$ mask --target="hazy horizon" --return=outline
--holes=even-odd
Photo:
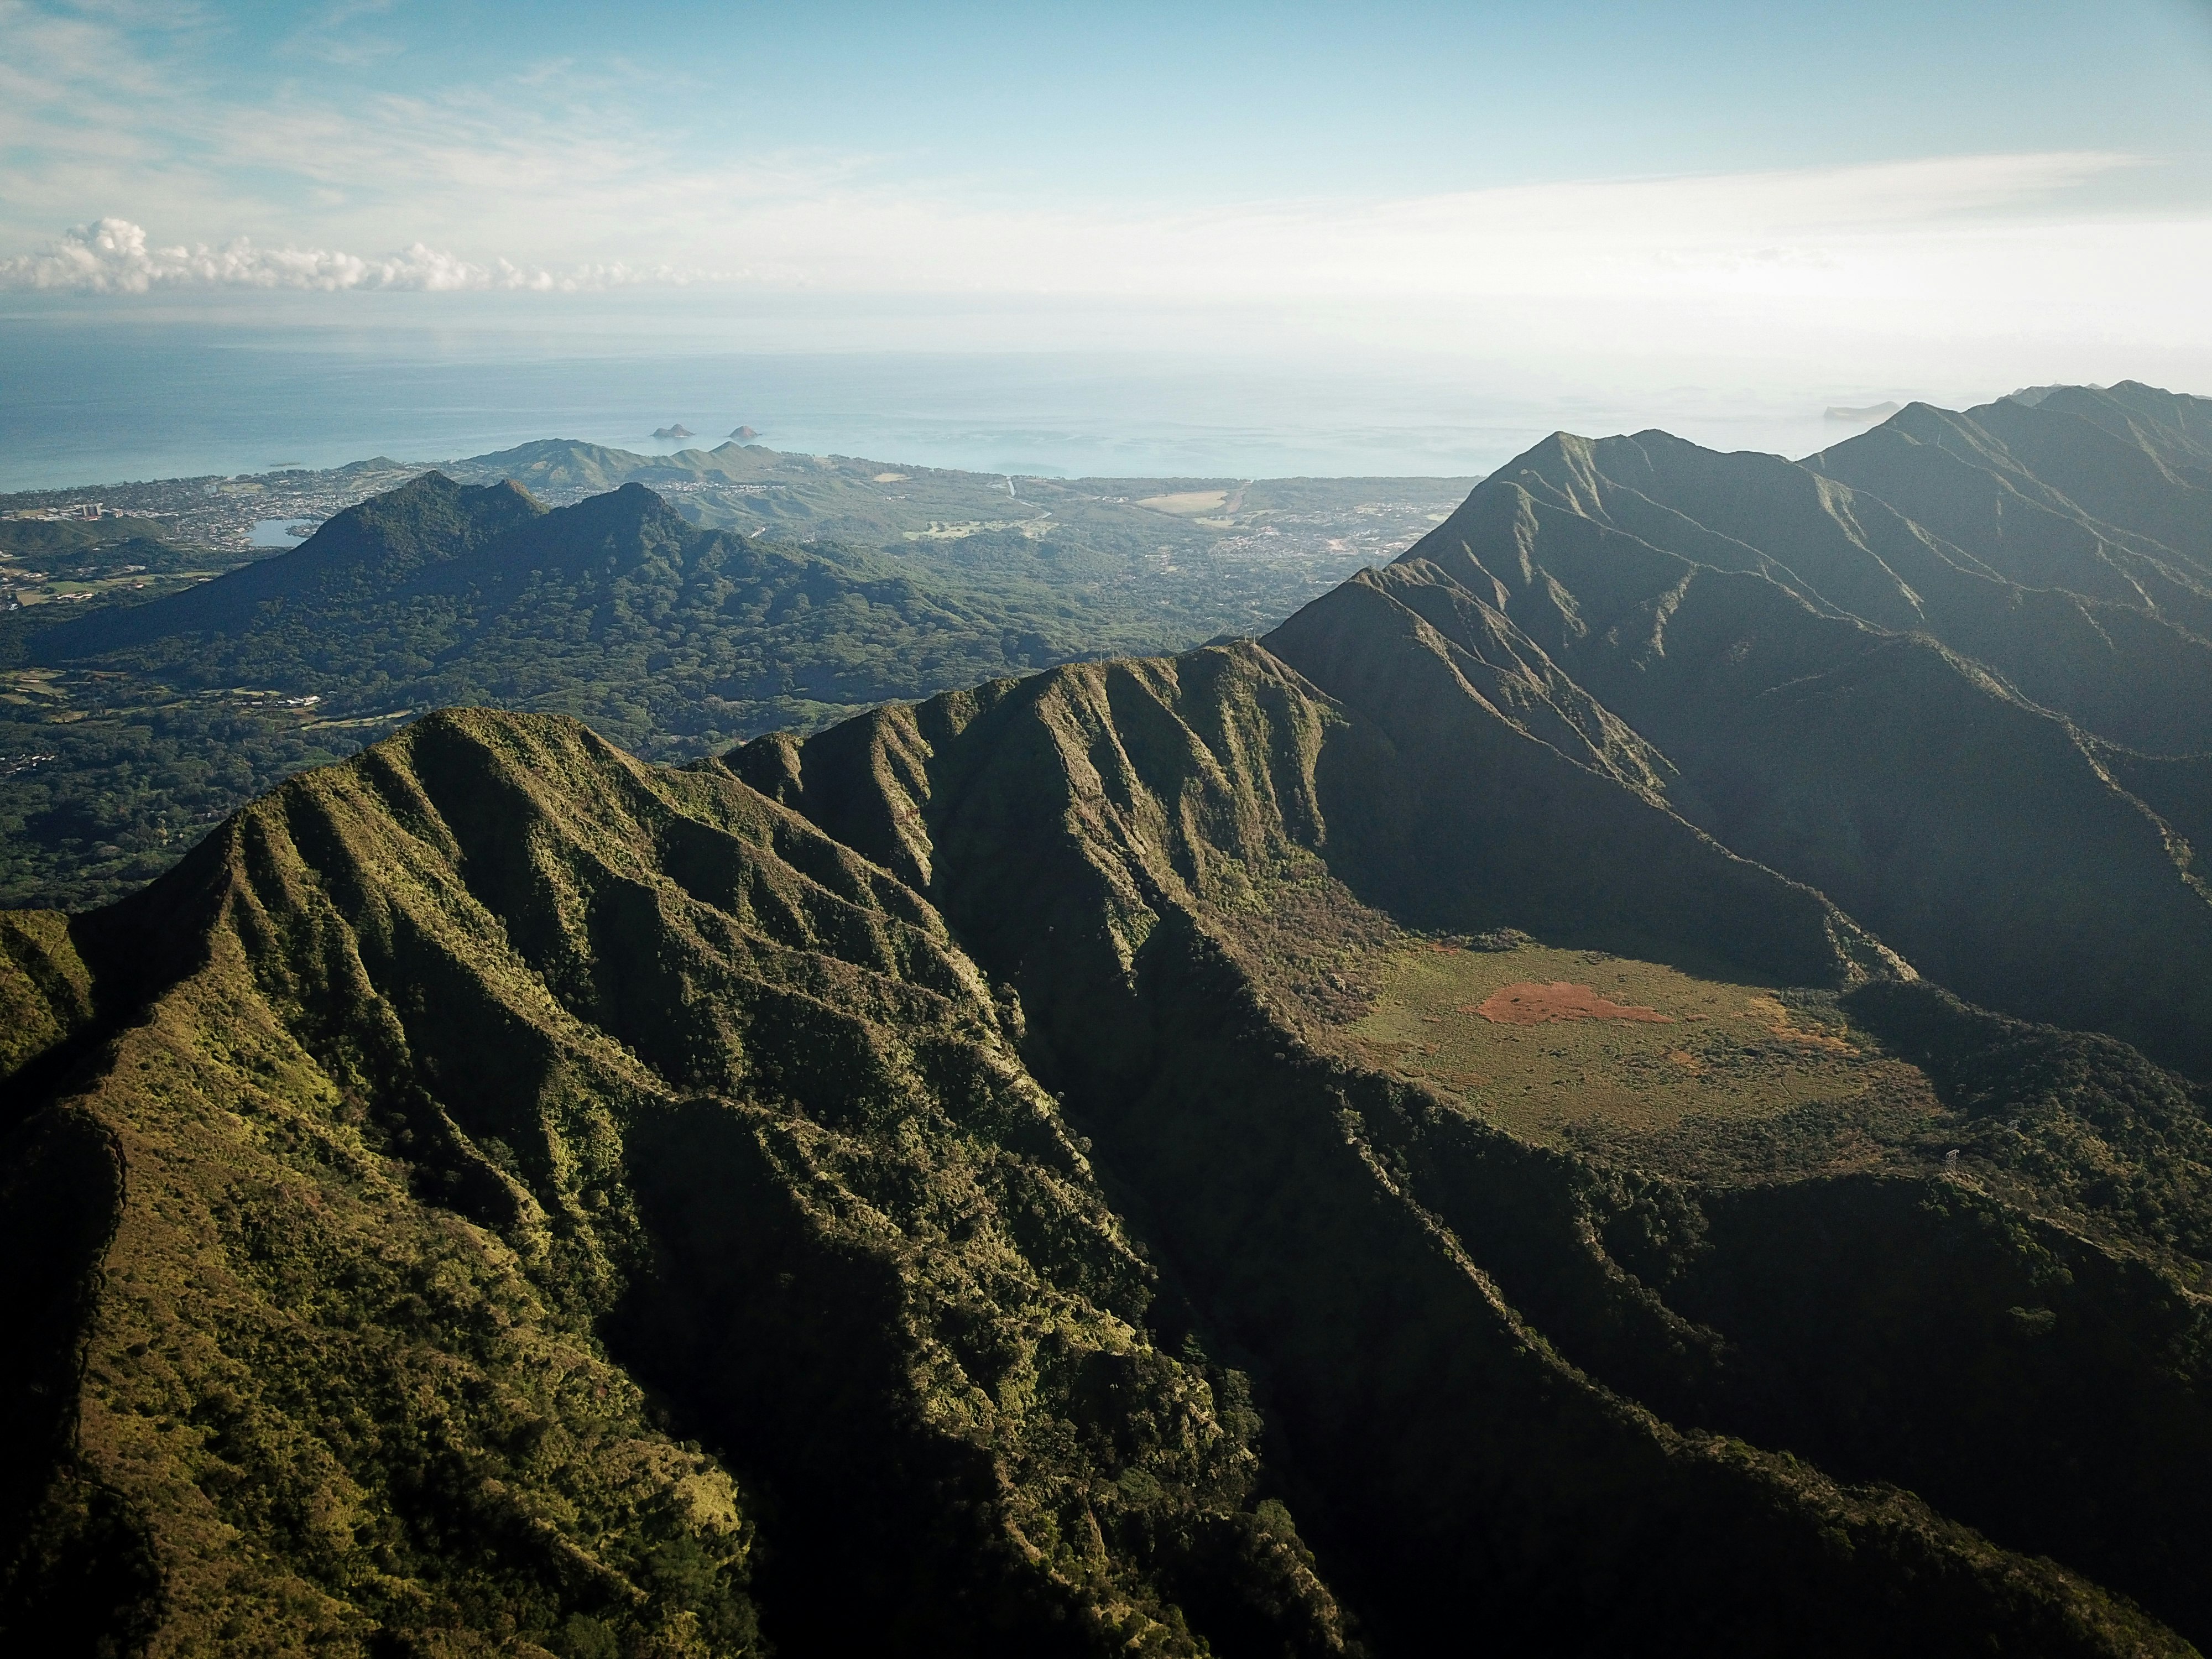
[[[1311,386],[1317,425],[1358,423],[1376,386],[1437,390],[1411,424],[1448,425],[1467,404],[1689,416],[1769,431],[1779,410],[1919,396],[1960,404],[2051,380],[2212,386],[2212,325],[2199,276],[2212,258],[2212,11],[2200,0],[2132,0],[2090,13],[2055,4],[1879,6],[1833,14],[1747,6],[1427,7],[1066,10],[842,5],[795,14],[677,3],[611,27],[591,8],[212,4],[149,9],[51,0],[0,0],[0,319],[64,342],[86,327],[204,331],[211,352],[250,327],[424,360],[527,364],[661,353],[989,356],[1037,372],[1003,382],[1024,404],[1052,404],[1053,362],[1068,356],[1180,359],[1231,381]],[[1097,413],[1070,398],[1042,418],[1081,427]],[[19,368],[0,380],[11,404],[39,395]]]
[[[0,317],[0,490],[74,488],[141,478],[261,472],[285,464],[325,467],[381,454],[414,462],[459,459],[540,439],[575,439],[647,453],[716,444],[745,424],[770,447],[973,471],[1047,476],[1466,476],[1487,471],[1556,429],[1596,436],[1656,427],[1718,450],[1755,449],[1800,458],[1863,428],[1823,416],[1826,408],[1915,400],[1964,409],[2030,384],[2145,380],[2185,392],[2212,386],[2212,352],[2052,352],[2018,360],[1954,347],[1915,374],[1823,374],[1821,363],[1717,354],[1620,358],[1599,351],[1488,356],[1355,349],[1326,340],[1278,349],[1220,335],[1202,344],[1203,313],[1158,316],[1139,349],[1100,343],[1104,330],[1067,331],[1058,349],[1041,328],[1014,347],[989,350],[956,313],[909,304],[949,345],[897,349],[902,308],[884,304],[840,334],[805,313],[730,319],[702,295],[563,296],[567,326],[533,325],[505,309],[507,295],[220,295],[181,307],[157,295],[125,306],[63,296],[20,296]],[[650,436],[673,422],[696,434],[679,447]],[[828,348],[782,345],[828,335]]]

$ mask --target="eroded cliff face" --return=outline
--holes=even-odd
[[[1419,1651],[1470,1627],[1498,1645],[1953,1649],[2001,1638],[2083,1653],[2180,1647],[2100,1583],[2191,1628],[2202,1314],[2176,1274],[2193,1257],[2203,1120],[2188,1090],[2119,1046],[2057,1052],[1941,1000],[1820,896],[1727,853],[1670,810],[1644,752],[1523,659],[1491,683],[1412,627],[1408,694],[1375,680],[1340,700],[1258,647],[1059,671],[673,772],[639,766],[569,721],[476,713],[434,717],[350,763],[301,777],[228,824],[170,878],[111,912],[10,921],[15,1055],[7,1224],[37,1269],[10,1286],[21,1348],[9,1626],[161,1651],[453,1644],[730,1653],[768,1643],[931,1650]],[[1747,1186],[1528,1139],[1346,1040],[1377,961],[1417,940],[1382,904],[1432,872],[1452,919],[1595,939],[1577,871],[1596,858],[1673,878],[1607,937],[1686,962],[1722,951],[1829,1001],[1952,1097],[1875,1156]],[[1443,833],[1498,777],[1497,821],[1601,791],[1580,833],[1504,858]],[[1425,794],[1389,782],[1407,747],[1447,780]],[[1968,1182],[1932,1149],[1981,1121]],[[2000,1414],[1976,1404],[1996,1372],[2030,1379]]]
[[[2195,1076],[2212,1075],[2212,919],[2188,832],[2197,790],[2190,758],[2212,746],[2212,583],[2195,528],[2212,501],[2197,400],[2118,386],[2033,408],[2006,401],[1958,416],[1915,404],[1878,428],[1801,465],[1760,454],[1717,454],[1657,431],[1594,441],[1559,434],[1480,483],[1461,509],[1385,569],[1316,602],[1268,638],[1271,647],[1334,691],[1332,644],[1385,595],[1463,650],[1482,655],[1502,634],[1522,641],[1647,746],[1650,778],[1673,809],[1735,852],[1817,890],[1933,979],[2016,1016],[2115,1034]],[[2054,478],[2094,498],[2106,518],[2064,493]]]

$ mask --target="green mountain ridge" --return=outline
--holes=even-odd
[[[1401,1182],[1425,1169],[1436,1216],[1560,1352],[1601,1375],[1637,1378],[1632,1392],[1649,1401],[1664,1387],[1699,1394],[1703,1385],[1680,1381],[1659,1384],[1617,1322],[1630,1316],[1585,1278],[1600,1264],[1553,1259],[1522,1230],[1556,1238],[1574,1228],[1561,1214],[1537,1221],[1524,1182],[1547,1183],[1529,1170],[1474,1172],[1492,1157],[1519,1162],[1501,1146],[1478,1155],[1468,1146],[1467,1120],[1450,1110],[1431,1115],[1409,1102],[1368,1101],[1344,1071],[1302,1060],[1295,1045],[1270,1055],[1269,1047],[1283,1043],[1281,1012],[1258,1021],[1239,1009],[1255,981],[1269,993],[1262,944],[1244,937],[1254,906],[1249,874],[1294,853],[1285,842],[1302,841],[1325,849],[1331,872],[1346,865],[1324,805],[1327,741],[1315,753],[1290,737],[1304,723],[1269,708],[1287,690],[1280,669],[1267,672],[1264,658],[1207,652],[1169,672],[1142,665],[1062,671],[1009,690],[1003,701],[951,698],[827,732],[799,745],[764,738],[732,759],[740,773],[787,797],[855,845],[927,882],[948,917],[986,963],[1007,963],[1030,1018],[1034,1063],[1066,1088],[1070,1106],[1113,1166],[1142,1191],[1182,1274],[1197,1281],[1213,1275],[1221,1284],[1218,1315],[1237,1331],[1240,1343],[1270,1359],[1261,1373],[1282,1385],[1320,1391],[1306,1431],[1321,1434],[1338,1480],[1354,1491],[1358,1522],[1346,1523],[1345,1536],[1364,1539],[1379,1559],[1360,1561],[1355,1572],[1386,1575],[1414,1650],[1448,1626],[1450,1615],[1433,1601],[1443,1586],[1464,1582],[1471,1570],[1451,1555],[1452,1542],[1394,1516],[1482,1513],[1481,1502],[1456,1506],[1431,1484],[1446,1478],[1431,1462],[1370,1437],[1402,1419],[1424,1422],[1423,1367],[1397,1346],[1415,1338],[1385,1323],[1379,1328],[1351,1312],[1377,1292],[1344,1281],[1337,1255],[1357,1256],[1331,1215],[1301,1171],[1310,1160],[1336,1158]],[[1860,981],[1859,1000],[1897,979],[1881,961],[1855,963],[1827,945],[1835,924],[1813,914],[1799,939],[1798,971],[1817,968],[1843,984]],[[1899,1246],[1880,1242],[1887,1226],[1863,1210],[1845,1222],[1858,1203],[1880,1210],[1907,1191],[1878,1182],[1843,1187],[1826,1243],[1809,1246],[1814,1261],[1864,1226],[1864,1248],[1877,1253]],[[2184,1144],[2143,1142],[2145,1156],[2155,1163],[2178,1152],[2185,1168],[2205,1169],[2203,1117],[2185,1091],[2167,1096],[2179,1109],[2172,1122]],[[1877,1327],[1898,1310],[1881,1303],[1918,1278],[1917,1253],[1906,1246],[1879,1280],[1836,1285],[1840,1297],[1869,1297],[1881,1311],[1869,1310]],[[1563,918],[1530,902],[1520,871],[1498,871],[1492,902],[1514,905],[1524,927],[1556,933]],[[1918,994],[1899,988],[1869,1009],[1875,1021],[1906,1028],[1929,1018]],[[2020,1443],[1998,1434],[1984,1443],[1980,1481],[2016,1480]],[[1602,1578],[1642,1568],[1695,1578],[1697,1570],[1656,1553],[1633,1569],[1614,1561],[1580,1568]],[[1969,1387],[1951,1396],[1960,1416],[1945,1430],[1917,1429],[1947,1443],[1988,1405]],[[1342,1391],[1382,1387],[1376,1366],[1395,1374],[1411,1395],[1349,1406]],[[1644,1633],[1661,1625],[1666,1589],[1642,1582],[1634,1601]],[[1012,767],[1030,789],[1054,775],[1030,757],[1057,750],[1061,779],[1040,799],[1017,794]],[[1289,1102],[1306,1101],[1312,1146],[1295,1151]],[[1541,1534],[1554,1549],[1589,1523],[1586,1517],[1540,1525]],[[2178,1524],[2178,1507],[2171,1495],[2139,1512],[2161,1528]],[[1940,1323],[1954,1285],[1920,1286],[1932,1299],[1926,1316]],[[1645,948],[1696,948],[1678,921]],[[1952,1034],[1985,1042],[1991,1025],[1954,1015]],[[2162,1468],[2160,1457],[2124,1455],[2103,1466],[2109,1470]],[[1406,1469],[1407,1487],[1378,1494],[1374,1471]],[[1335,1285],[1346,1299],[1336,1311],[1299,1305]],[[1996,1083],[1985,1073],[1980,1085],[2011,1108],[2018,1077]],[[1835,1362],[1863,1378],[1869,1357],[1849,1355],[1847,1336]],[[1582,1224],[1607,1238],[1637,1224],[1589,1218]],[[1556,852],[1562,866],[1582,868],[1588,853],[1571,842]],[[1274,756],[1270,787],[1248,759],[1256,752]],[[1486,1560],[1512,1559],[1515,1545],[1492,1539]],[[1802,1312],[1813,1327],[1838,1313],[1834,1303]],[[2008,1511],[1992,1504],[1975,1517],[1995,1528]],[[1780,1301],[1792,1309],[1807,1285],[1795,1279]],[[1680,1220],[1656,1223],[1659,1235],[1682,1238]],[[2049,1170],[2066,1161],[2063,1155],[2023,1161]],[[1614,850],[1634,856],[1638,838],[1625,836]],[[2146,1353],[2145,1382],[2166,1363]],[[1362,1212],[1372,1198],[1350,1195],[1341,1200]],[[2054,1416],[2040,1418],[2038,1434],[2058,1428]],[[1070,898],[1087,889],[1099,896],[1083,906]],[[1330,1435],[1350,1432],[1359,1438],[1328,1446]],[[1456,756],[1438,756],[1437,770],[1449,772]],[[1760,1248],[1754,1231],[1743,1243],[1754,1259]],[[1896,1480],[1905,1472],[1893,1462],[1879,1476]],[[1301,752],[1315,755],[1304,767],[1285,764]],[[1019,862],[1009,862],[1008,848],[1030,849]],[[1176,1194],[1179,1207],[1163,1207],[1162,1191]],[[1542,1620],[1558,1616],[1549,1607],[1527,1615]],[[2177,1312],[2191,1304],[2185,1295],[2167,1304]],[[1018,826],[1001,822],[1007,812],[1019,811]],[[1322,1526],[1326,1508],[1304,1524]],[[2032,1547],[2051,1548],[2049,1534]],[[1262,902],[1283,899],[1262,889]]]
[[[2209,1063],[2212,933],[2191,842],[2157,805],[2191,798],[2182,779],[2207,747],[2206,645],[2149,610],[1978,577],[1883,504],[1769,457],[1717,456],[1650,434],[1634,440],[1553,441],[1480,485],[1462,508],[1379,578],[1397,600],[1449,634],[1510,624],[1662,757],[1668,804],[1724,845],[1819,889],[1927,973],[1973,997],[2033,1018],[2112,1030],[2200,1074]],[[1918,419],[1913,409],[1815,460],[1826,467],[1899,447],[1891,427]],[[1328,611],[1352,604],[1346,587],[1286,625],[1286,635],[1311,634]],[[1931,569],[1973,605],[1936,605]]]
[[[935,650],[975,649],[985,626],[975,617],[929,601],[880,561],[841,549],[827,557],[692,527],[644,487],[634,483],[569,507],[544,510],[514,484],[461,487],[434,472],[336,518],[294,555],[254,565],[161,602],[83,617],[37,636],[33,659],[50,665],[92,659],[208,687],[255,678],[318,690],[338,714],[366,713],[404,695],[440,702],[494,702],[527,707],[550,696],[641,744],[652,732],[711,721],[718,705],[768,701],[792,688],[763,653],[776,622],[796,608],[883,608],[916,631],[926,654],[937,634],[964,635]],[[834,696],[841,688],[828,676],[804,690]],[[863,680],[845,700],[878,690],[876,680]],[[880,631],[854,630],[880,650]]]
[[[875,556],[703,527],[637,483],[548,511],[516,487],[427,477],[335,520],[304,549],[169,600],[86,616],[38,638],[221,681],[264,646],[301,674],[477,677],[537,710],[447,709],[261,796],[148,886],[101,909],[0,913],[0,1231],[15,1248],[0,1380],[20,1428],[0,1462],[0,1636],[52,1653],[1319,1655],[1513,1652],[2193,1654],[2212,1636],[2212,1121],[2211,904],[2193,869],[2212,801],[2185,541],[2203,401],[2125,386],[1946,416],[1917,407],[1804,465],[1700,451],[1661,434],[1539,445],[1391,564],[1357,574],[1255,641],[1056,665],[661,766],[611,742],[609,684],[688,686],[728,641],[773,633],[778,607],[925,603]],[[1948,529],[1881,492],[1940,494]],[[982,625],[946,603],[915,627]]]
[[[2131,604],[2164,614],[2202,637],[2208,630],[2207,579],[2194,562],[2150,538],[2095,518],[2025,468],[1996,437],[1964,417],[1916,404],[1874,432],[1808,460],[1814,469],[1882,499],[2003,575],[2030,586],[2059,586],[2089,597]]]
[[[1350,1594],[1362,1642],[1413,1652],[1478,1614],[1500,1640],[1855,1651],[1877,1640],[1942,1651],[2001,1628],[2044,1651],[2156,1651],[2166,1638],[2083,1582],[1994,1547],[1901,1494],[1853,1491],[1717,1429],[1802,1446],[1838,1434],[1833,1407],[1767,1373],[1811,1367],[1792,1281],[1774,1309],[1729,1274],[1775,1271],[1771,1224],[1738,1219],[1751,1195],[1642,1186],[1589,1161],[1531,1152],[1424,1092],[1346,1066],[1283,1012],[1249,923],[1336,844],[1328,753],[1349,717],[1255,647],[1054,673],[742,753],[731,766],[845,828],[876,865],[721,768],[645,769],[567,721],[447,714],[271,796],[122,910],[40,925],[43,999],[76,1051],[21,1094],[10,1165],[50,1192],[76,1168],[125,1171],[99,1276],[45,1291],[78,1306],[82,1375],[61,1477],[41,1495],[13,1620],[100,1610],[174,1647],[447,1631],[583,1652],[605,1632],[672,1652],[853,1644],[967,1650],[1338,1651]],[[2157,1382],[2189,1303],[2131,1214],[2113,1246],[1934,1174],[1844,1183],[1812,1267],[1844,1236],[1957,1316],[2021,1294],[2053,1250],[2104,1309],[2011,1417],[1960,1437],[1981,1352],[1966,1338],[1960,1383],[1914,1401],[1954,1467],[1857,1431],[1865,1479],[1946,1477],[1981,1524],[2048,1553],[2081,1510],[2025,1520],[1994,1501],[2026,1436],[2080,1435],[2062,1406],[2082,1385],[2144,1400],[2089,1478],[2188,1477]],[[2110,1532],[2063,1540],[2178,1617],[2176,1493],[2135,1508],[2090,1487]],[[2116,1044],[2104,1067],[2166,1114],[2100,1142],[2124,1167],[2145,1132],[2207,1139],[2200,1107]],[[1899,984],[1883,961],[1834,950],[1838,922],[1811,897],[1793,948],[1837,983]],[[1911,1228],[1981,1241],[1943,1285],[1922,1285]],[[1913,1033],[1973,1076],[1978,1015]],[[1672,1259],[1686,1202],[1724,1243]],[[2044,1109],[2063,1133],[2088,1129],[2078,1085]],[[2129,1548],[2130,1513],[2169,1528],[2164,1553]],[[2087,1313],[2049,1283],[2035,1295],[2069,1333]],[[2016,1110],[2016,1060],[1974,1076]],[[116,1556],[159,1598],[117,1599]]]
[[[100,993],[117,976],[142,1014],[100,1038],[99,1103],[33,1111],[9,1168],[52,1182],[76,1174],[56,1143],[106,1144],[125,1173],[72,1401],[68,1468],[34,1522],[39,1558],[14,1579],[11,1629],[156,1626],[169,1646],[356,1644],[379,1628],[491,1628],[574,1644],[627,1631],[662,1651],[737,1651],[751,1645],[750,1502],[601,1357],[593,1324],[612,1319],[648,1377],[702,1345],[775,1343],[775,1369],[712,1365],[681,1383],[701,1421],[743,1424],[776,1492],[787,1619],[922,1620],[950,1632],[978,1614],[932,1597],[925,1531],[971,1571],[988,1618],[969,1650],[1016,1650],[1040,1618],[1135,1636],[1161,1625],[1158,1573],[1195,1573],[1231,1607],[1272,1608],[1325,1650],[1334,1612],[1284,1524],[1248,1509],[1249,1425],[1217,1416],[1203,1375],[1146,1347],[1133,1327],[1148,1283],[1049,1103],[1010,1054],[988,990],[922,901],[746,789],[703,775],[648,772],[570,722],[441,715],[345,767],[310,774],[240,817],[126,911],[72,927]],[[1068,1553],[1066,1482],[1103,1457],[1119,1547]],[[1158,1425],[1120,1453],[1085,1449],[1099,1387]],[[159,1574],[159,1607],[107,1605],[106,1559],[123,1549]],[[868,1593],[872,1540],[924,1553]],[[748,1250],[769,1255],[780,1278],[718,1284]],[[124,1519],[79,1513],[86,1490],[123,1505]],[[846,1605],[816,1606],[808,1586],[827,1574]],[[131,939],[170,947],[155,964],[131,959]],[[657,977],[619,947],[620,938],[658,954]],[[930,1512],[957,1488],[979,1510]]]

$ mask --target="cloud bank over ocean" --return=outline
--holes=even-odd
[[[70,228],[43,250],[0,260],[0,289],[101,295],[148,294],[158,290],[258,289],[322,292],[376,290],[417,292],[593,291],[641,283],[682,285],[697,276],[670,267],[634,268],[620,264],[580,266],[562,270],[521,267],[502,258],[482,264],[416,242],[404,250],[374,258],[324,249],[262,246],[242,236],[222,245],[151,246],[147,230],[125,218],[110,216]]]

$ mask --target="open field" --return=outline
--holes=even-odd
[[[1487,1120],[1523,1138],[1550,1143],[1586,1140],[1584,1130],[1660,1135],[1694,1124],[1766,1120],[1803,1107],[1856,1099],[1873,1092],[1933,1102],[1923,1074],[1851,1030],[1831,1000],[1769,986],[1702,978],[1657,963],[1530,943],[1497,951],[1431,944],[1397,950],[1376,968],[1376,994],[1366,1015],[1346,1029],[1346,1036],[1367,1062],[1452,1094]]]
[[[902,537],[908,542],[933,541],[941,542],[963,540],[973,536],[1006,531],[1036,539],[1055,527],[1049,515],[1017,520],[966,520],[949,523],[933,521],[921,529],[902,531]]]
[[[1227,503],[1227,492],[1217,489],[1181,492],[1152,496],[1135,501],[1137,506],[1177,516],[1197,516],[1220,512]]]

